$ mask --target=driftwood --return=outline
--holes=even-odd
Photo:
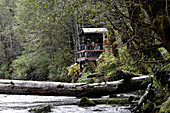
[[[138,108],[142,106],[142,105],[147,99],[149,95],[152,85],[152,83],[150,83],[147,88],[144,94],[140,99],[138,103]]]
[[[134,112],[136,112],[138,109],[140,112],[140,107],[146,102],[149,96],[150,95],[151,95],[150,91],[151,92],[152,83],[151,83],[149,84],[148,84],[147,88],[144,94],[143,94],[138,102],[137,106],[133,109],[131,110]]]
[[[53,82],[32,81],[14,80],[0,80],[0,93],[11,94],[16,94],[35,95],[53,95],[71,96],[75,96],[80,97],[84,96],[91,97],[98,97],[111,94],[117,93],[121,93],[139,90],[141,89],[145,89],[147,86],[147,84],[143,84],[143,81],[148,79],[151,77],[149,76],[144,76],[140,77],[134,77],[128,82],[124,82],[124,80],[115,81],[111,82],[104,83],[94,83],[90,84],[84,83],[71,83]]]

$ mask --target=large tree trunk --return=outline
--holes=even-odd
[[[70,83],[52,82],[44,82],[32,81],[14,80],[0,80],[0,93],[11,94],[16,94],[35,95],[53,95],[71,96],[75,96],[80,97],[84,96],[91,97],[98,97],[115,93],[121,93],[139,90],[141,89],[145,89],[147,85],[148,84],[143,84],[143,81],[147,79],[149,79],[150,76],[143,76],[141,77],[133,77],[130,81],[126,82],[123,80],[116,81],[104,83],[95,83],[91,84],[81,83]]]
[[[170,1],[168,0],[149,0],[151,1],[145,0],[139,0],[139,2],[141,5],[146,11],[150,19],[152,28],[155,32],[161,39],[162,42],[165,49],[170,53],[170,31],[169,33],[170,29]]]

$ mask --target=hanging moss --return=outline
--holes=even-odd
[[[96,104],[92,101],[90,100],[86,97],[82,97],[78,105],[79,106],[95,106]]]
[[[167,101],[164,102],[161,106],[159,113],[170,113],[170,98],[168,98]]]

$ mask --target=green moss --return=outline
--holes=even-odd
[[[56,87],[59,88],[64,88],[64,85],[62,84],[60,84]]]
[[[141,98],[139,97],[135,97],[134,100],[139,100]]]
[[[51,112],[51,106],[49,105],[42,105],[44,106],[40,106],[30,109],[29,112],[40,113],[44,113]]]
[[[162,103],[162,99],[158,99],[154,101],[156,102],[155,103],[158,105],[160,105]]]
[[[109,100],[108,99],[107,104],[117,104],[121,102],[121,100],[117,99],[111,99],[113,100]]]
[[[86,92],[87,91],[90,91],[94,89],[94,86],[87,85],[87,87],[85,87]]]
[[[145,104],[145,105],[141,107],[141,111],[145,113],[151,113],[154,108],[154,104],[152,103],[149,103]]]
[[[90,100],[86,97],[82,97],[78,105],[79,106],[95,106],[96,104],[92,101]]]
[[[168,98],[167,101],[164,102],[161,106],[159,113],[170,113],[170,98]]]
[[[91,77],[88,81],[88,83],[94,83],[95,80],[92,78]]]
[[[141,111],[144,111],[148,108],[149,104],[150,103],[146,104],[145,105],[141,107]]]

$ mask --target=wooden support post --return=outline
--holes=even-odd
[[[87,46],[86,44],[85,47],[85,60],[87,57],[87,53],[88,55],[87,51],[88,53]]]
[[[103,49],[105,53],[105,34],[103,33],[102,32],[103,36]]]

